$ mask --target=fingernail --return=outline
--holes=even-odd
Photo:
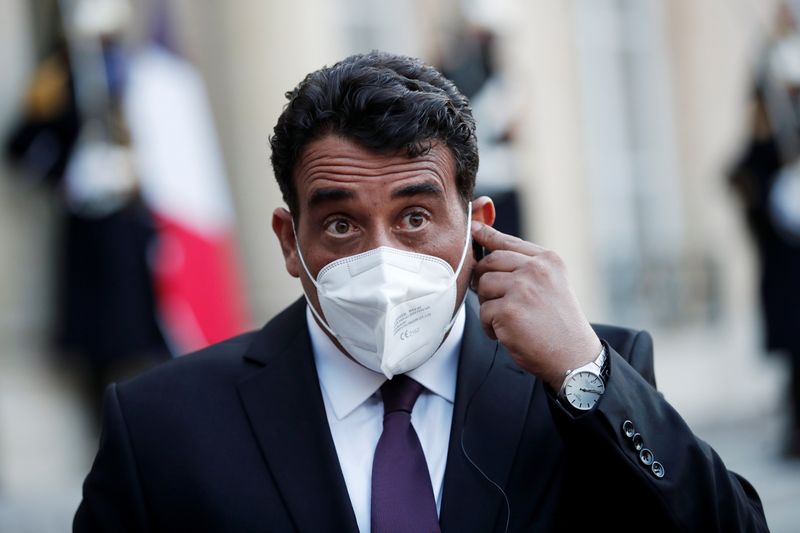
[[[476,220],[472,220],[471,225],[472,231],[479,231],[483,228],[484,224],[481,222]]]

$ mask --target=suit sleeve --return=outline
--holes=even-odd
[[[635,336],[626,359],[610,347],[610,374],[605,393],[594,410],[582,416],[574,417],[561,406],[550,391],[550,405],[554,420],[567,446],[581,447],[580,453],[592,453],[609,464],[628,481],[621,490],[629,492],[631,498],[646,496],[657,510],[662,524],[671,524],[670,529],[689,531],[768,531],[762,505],[754,488],[743,478],[728,470],[721,459],[709,445],[694,435],[684,420],[655,388],[651,336],[642,330]],[[623,493],[619,500],[626,501]]]
[[[135,459],[117,390],[116,384],[112,384],[106,389],[103,405],[103,426],[99,449],[92,467],[83,485],[83,498],[77,510],[73,524],[74,533],[97,532],[143,532],[149,530],[146,521],[145,506]]]

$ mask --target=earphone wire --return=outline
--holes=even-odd
[[[465,457],[471,465],[485,479],[500,492],[504,499],[506,510],[506,518],[505,533],[509,531],[511,511],[510,502],[508,496],[499,483],[490,478],[472,459],[466,450],[464,442],[465,428],[466,430],[470,408],[474,399],[478,392],[483,386],[487,380],[495,363],[499,346],[499,342],[496,347],[489,367],[484,377],[468,401],[465,410],[464,423],[461,430],[460,440],[461,450]]]

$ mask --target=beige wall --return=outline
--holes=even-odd
[[[601,311],[595,276],[596,266],[592,258],[589,231],[589,205],[584,170],[580,100],[572,7],[569,2],[558,0],[542,0],[535,2],[522,2],[517,5],[509,27],[509,39],[505,48],[514,85],[524,93],[527,103],[520,118],[518,151],[520,176],[519,189],[526,208],[524,226],[527,237],[546,247],[556,250],[566,261],[576,293],[589,315],[597,317]]]
[[[776,0],[749,0],[733,2],[726,0],[710,0],[702,2],[682,0],[671,3],[670,26],[680,152],[683,174],[682,190],[687,216],[687,240],[690,250],[697,254],[705,251],[715,258],[721,268],[726,311],[736,320],[752,319],[752,312],[755,307],[755,268],[752,246],[746,233],[738,202],[727,185],[725,174],[742,143],[748,127],[746,112],[754,62],[772,23]]]

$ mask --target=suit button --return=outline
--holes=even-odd
[[[632,444],[635,451],[641,451],[643,448],[643,439],[640,433],[635,433],[632,438]]]
[[[629,420],[625,420],[623,424],[622,423],[622,428],[623,434],[628,438],[632,438],[635,433],[635,429],[633,423]]]
[[[654,475],[658,478],[663,478],[665,474],[665,470],[663,466],[660,462],[656,461],[652,463],[651,469]]]
[[[647,448],[642,448],[639,454],[640,461],[645,465],[650,466],[654,461],[654,456],[652,452]]]

